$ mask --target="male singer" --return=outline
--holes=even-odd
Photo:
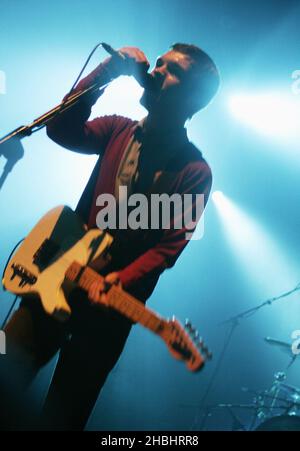
[[[54,118],[47,127],[48,136],[61,146],[80,153],[100,155],[77,207],[77,211],[89,228],[97,227],[97,217],[103,206],[99,207],[97,200],[104,193],[114,195],[118,206],[124,200],[119,198],[119,187],[126,187],[128,195],[139,193],[149,195],[153,193],[180,194],[202,194],[206,204],[211,186],[211,171],[199,150],[188,140],[185,127],[186,121],[209,103],[217,91],[219,83],[218,71],[212,59],[201,49],[193,45],[178,43],[157,59],[154,69],[148,75],[149,63],[144,53],[139,48],[125,47],[102,63],[76,87],[75,91],[83,90],[96,82],[101,86],[121,75],[133,75],[145,89],[140,101],[149,114],[140,122],[115,115],[101,117],[88,121],[92,107],[103,91],[87,95],[75,106]],[[132,326],[130,321],[112,309],[97,305],[100,298],[105,302],[104,283],[94,283],[87,294],[76,288],[70,295],[69,302],[72,307],[72,315],[65,325],[46,315],[40,303],[33,299],[23,299],[19,308],[6,327],[7,340],[19,353],[18,366],[25,369],[24,386],[28,385],[40,368],[44,365],[60,350],[58,361],[43,410],[43,428],[57,430],[80,430],[84,428],[106,378],[118,359]],[[108,284],[117,283],[144,303],[152,292],[162,272],[173,265],[188,242],[186,224],[180,229],[176,228],[109,230],[114,237],[113,258],[101,271]]]

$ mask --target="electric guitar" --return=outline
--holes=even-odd
[[[86,226],[71,208],[64,206],[60,206],[51,210],[44,216],[40,220],[31,231],[9,261],[4,272],[3,283],[4,288],[20,296],[37,295],[40,299],[45,311],[59,320],[64,321],[70,316],[71,311],[63,285],[68,281],[86,291],[94,281],[103,277],[88,265],[95,260],[105,256],[109,251],[113,238],[107,233],[99,229],[87,230]],[[162,338],[173,356],[178,359],[184,360],[188,369],[192,371],[198,371],[203,367],[205,360],[211,357],[210,353],[197,332],[192,326],[190,322],[186,322],[185,329],[176,318],[165,319],[157,314],[117,285],[111,285],[107,292],[107,300],[105,305],[116,310],[134,322],[138,322]]]

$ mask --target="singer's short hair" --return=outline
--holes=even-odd
[[[188,118],[191,118],[195,113],[208,105],[217,92],[220,84],[220,77],[218,69],[216,65],[209,55],[197,46],[191,44],[177,43],[171,46],[172,50],[179,52],[190,57],[194,64],[193,74],[191,78],[192,83],[193,95],[188,114]]]

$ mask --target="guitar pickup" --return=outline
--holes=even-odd
[[[41,270],[48,266],[52,259],[53,259],[60,249],[60,246],[54,241],[48,238],[44,240],[42,244],[36,252],[33,257],[33,263],[38,266],[39,269]]]

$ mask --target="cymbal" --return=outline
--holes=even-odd
[[[279,340],[269,337],[265,337],[264,339],[266,343],[271,344],[269,345],[275,346],[279,348],[291,357],[296,357],[297,355],[292,352],[292,350],[291,343],[289,343]]]
[[[180,404],[180,407],[189,408],[191,407],[196,408],[200,410],[211,410],[221,408],[234,408],[251,409],[255,410],[258,407],[254,405],[256,404],[214,404],[202,406],[194,404]]]
[[[281,383],[281,388],[283,388],[288,391],[294,393],[298,395],[300,395],[300,388],[299,388],[295,386],[284,383]]]

